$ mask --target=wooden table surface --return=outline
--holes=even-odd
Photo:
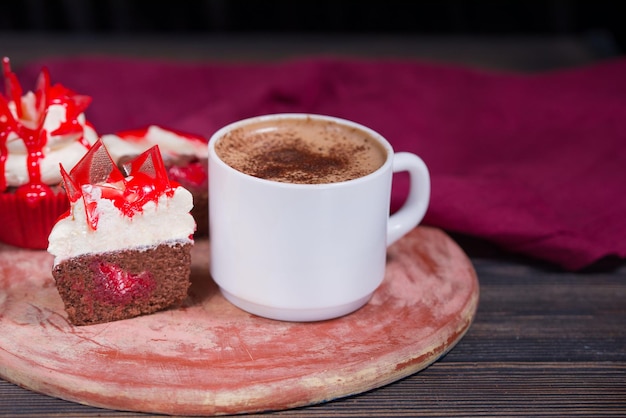
[[[547,264],[501,252],[480,240],[451,235],[470,257],[479,278],[480,301],[475,321],[466,335],[451,352],[425,370],[371,392],[300,409],[275,412],[274,415],[323,417],[360,416],[626,416],[626,262],[607,263],[583,272],[569,273]],[[362,47],[372,42],[351,38],[329,42],[322,38],[304,39],[300,45],[263,39],[258,40],[268,51],[264,56],[243,39],[227,41],[170,41],[158,48],[153,40],[94,39],[32,36],[21,37],[0,33],[0,52],[11,57],[14,64],[46,56],[79,54],[88,50],[129,56],[170,55],[176,59],[238,59],[279,58],[296,54],[324,52],[329,44],[334,53],[379,53],[386,56],[408,56],[432,60],[464,63],[489,68],[533,71],[584,64],[599,58],[588,39],[456,39],[383,38],[370,49]],[[0,379],[0,417],[144,417],[149,415],[92,408],[28,391]]]

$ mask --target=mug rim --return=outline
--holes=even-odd
[[[250,181],[256,182],[277,187],[294,188],[334,188],[365,181],[378,176],[391,169],[393,161],[394,149],[384,136],[371,128],[354,121],[338,117],[327,115],[311,113],[277,113],[273,114],[265,114],[238,120],[230,123],[222,127],[213,133],[208,142],[208,158],[237,175],[242,176]],[[355,128],[363,131],[372,137],[386,152],[385,162],[374,171],[366,175],[352,179],[339,182],[325,183],[292,183],[256,177],[238,170],[229,165],[220,158],[215,150],[215,144],[228,132],[246,125],[279,119],[296,119],[300,120],[308,118],[318,120],[334,122],[338,124]]]

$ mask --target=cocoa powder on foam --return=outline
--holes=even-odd
[[[237,170],[256,177],[280,182],[306,184],[317,184],[338,182],[350,180],[364,176],[373,172],[383,165],[386,159],[386,152],[378,142],[367,133],[358,129],[341,125],[334,122],[309,119],[285,119],[277,121],[258,122],[229,132],[216,143],[215,148],[217,155],[226,163]]]

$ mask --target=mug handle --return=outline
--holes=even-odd
[[[410,184],[409,193],[406,201],[402,207],[389,218],[387,229],[387,246],[392,244],[417,226],[424,216],[428,207],[430,199],[430,177],[428,169],[426,165],[421,158],[414,154],[407,152],[399,152],[394,155],[392,172],[397,172],[408,171],[410,178]]]

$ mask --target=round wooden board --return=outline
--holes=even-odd
[[[334,320],[312,323],[289,323],[260,318],[239,310],[224,299],[209,275],[209,241],[197,241],[193,251],[192,287],[184,307],[133,319],[91,326],[76,327],[69,324],[51,274],[52,257],[44,251],[28,251],[0,245],[0,377],[40,393],[84,404],[111,409],[182,415],[214,415],[279,410],[319,403],[380,387],[423,369],[447,352],[461,339],[471,324],[478,304],[479,286],[473,267],[461,249],[443,231],[428,227],[419,227],[389,248],[385,280],[368,303],[355,313]]]

